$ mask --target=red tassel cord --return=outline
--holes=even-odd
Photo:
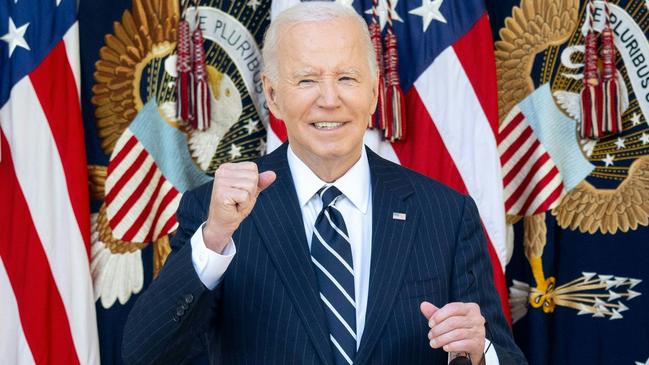
[[[203,46],[204,42],[201,30],[198,26],[194,31],[192,35],[194,55],[193,65],[194,65],[195,95],[195,117],[192,124],[195,129],[201,130],[205,130],[210,127],[211,107],[211,100],[207,72],[205,64],[205,54]]]
[[[597,65],[597,37],[593,28],[593,18],[594,6],[591,0],[587,5],[590,9],[589,16],[589,28],[585,37],[584,72],[584,87],[581,93],[581,123],[580,134],[582,138],[590,138],[595,139],[599,137],[599,127],[601,119],[601,113],[598,109],[602,101],[597,95],[601,95],[601,86],[599,80]]]
[[[606,0],[605,5],[606,24],[604,29],[601,34],[601,53],[603,66],[602,75],[603,97],[604,100],[603,105],[604,112],[603,114],[602,133],[618,133],[622,131],[621,112],[621,100],[619,86],[616,80],[616,60],[614,40],[614,35],[610,25],[610,9]]]
[[[177,70],[177,117],[186,122],[190,120],[192,115],[191,100],[191,94],[193,90],[191,68],[191,53],[190,34],[189,23],[183,19],[178,23],[177,56],[177,62],[176,66]]]
[[[398,62],[397,39],[392,26],[391,0],[387,0],[388,10],[389,15],[387,24],[388,26],[385,42],[386,56],[386,63],[387,89],[386,102],[387,110],[386,114],[388,122],[385,132],[385,137],[392,142],[399,140],[404,140],[406,136],[405,134],[406,130],[405,97],[400,85],[400,81],[398,71]]]
[[[381,30],[380,25],[377,19],[377,0],[374,0],[372,10],[372,19],[369,28],[370,37],[376,54],[378,77],[378,97],[376,110],[369,122],[368,128],[379,128],[384,130],[386,126],[386,89],[384,73],[383,53],[382,48]]]

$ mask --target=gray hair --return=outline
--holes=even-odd
[[[364,41],[370,73],[374,80],[377,76],[377,65],[375,52],[365,20],[352,8],[335,2],[327,1],[311,1],[299,3],[279,13],[269,26],[265,34],[262,55],[264,63],[264,72],[273,83],[277,82],[279,70],[278,71],[277,47],[282,28],[287,26],[305,22],[312,22],[325,21],[344,18],[351,18],[358,24]]]

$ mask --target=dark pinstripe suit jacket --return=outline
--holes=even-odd
[[[325,316],[318,294],[317,281],[311,262],[296,193],[286,158],[287,144],[258,161],[259,171],[274,170],[278,179],[260,195],[252,212],[242,223],[234,235],[237,253],[218,287],[211,291],[202,284],[192,265],[190,238],[206,218],[211,192],[211,183],[184,194],[177,214],[180,226],[172,242],[172,252],[158,277],[138,300],[130,314],[124,331],[123,356],[128,364],[181,363],[207,348],[213,364],[333,364]],[[478,302],[488,323],[488,337],[496,346],[501,364],[523,364],[525,360],[513,341],[501,311],[500,302],[492,283],[492,274],[486,244],[476,208],[473,201],[430,179],[380,158],[368,149],[373,195],[373,235],[369,293],[365,327],[355,364],[447,364],[447,353],[429,348],[427,322],[419,312],[420,301],[427,300],[440,307],[451,301]],[[407,213],[406,221],[392,219],[392,212]]]

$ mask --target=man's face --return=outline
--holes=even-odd
[[[291,147],[299,157],[307,163],[333,162],[337,164],[353,164],[360,156],[364,134],[368,121],[376,106],[377,96],[377,84],[370,72],[362,34],[357,24],[350,17],[328,21],[300,23],[283,28],[278,44],[278,79],[274,86],[264,77],[264,86],[269,107],[273,114],[285,122]]]

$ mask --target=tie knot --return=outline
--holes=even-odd
[[[336,198],[343,194],[339,189],[332,185],[325,185],[316,193],[320,196],[323,203],[323,208],[329,207],[334,202]]]

